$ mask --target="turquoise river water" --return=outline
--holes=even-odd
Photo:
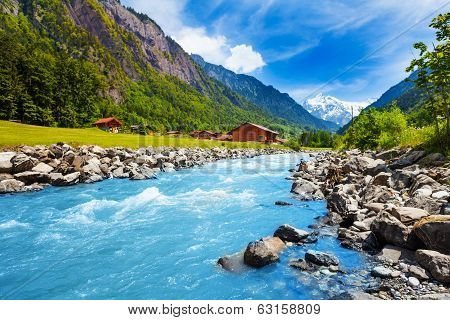
[[[144,181],[108,180],[93,185],[80,185],[64,188],[49,188],[41,192],[0,196],[0,299],[327,299],[332,292],[338,292],[354,286],[364,286],[364,278],[354,276],[366,260],[360,253],[342,248],[334,236],[322,236],[317,243],[290,247],[283,252],[279,263],[258,270],[252,269],[236,275],[223,270],[215,264],[219,257],[240,251],[251,241],[272,234],[279,225],[287,223],[306,230],[315,218],[326,214],[325,202],[300,202],[292,199],[290,193],[291,181],[284,179],[302,156],[298,155],[274,155],[242,160],[224,160],[201,167],[169,173],[161,173],[157,179]],[[306,274],[287,266],[290,259],[302,257],[308,248],[334,253],[340,259],[342,267],[347,270],[347,275],[331,276]],[[282,207],[273,204],[278,200],[294,202],[294,206]]]

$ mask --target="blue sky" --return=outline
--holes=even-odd
[[[253,0],[122,0],[122,3],[148,15],[161,25],[165,32],[179,42],[187,52],[200,54],[209,62],[222,65],[236,72],[250,74],[267,84],[272,85],[283,92],[287,92],[295,99],[300,102],[305,98],[321,92],[349,101],[358,101],[378,97],[390,87],[406,77],[404,70],[413,56],[412,44],[417,41],[431,42],[435,35],[428,26],[433,16],[450,9],[450,0]]]

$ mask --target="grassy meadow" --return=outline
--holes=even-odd
[[[287,148],[279,145],[265,145],[258,143],[227,142],[208,140],[198,140],[187,136],[179,137],[157,136],[144,136],[136,134],[111,134],[96,128],[77,129],[48,127],[29,125],[5,121],[0,121],[0,148],[5,149],[10,149],[22,145],[48,145],[59,142],[63,142],[73,146],[86,145],[97,145],[103,147],[111,147],[118,146],[135,148],[151,146],[194,147],[209,148],[216,147],[239,148],[264,148],[268,147],[283,148]]]

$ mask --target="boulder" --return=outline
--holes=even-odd
[[[296,243],[301,242],[309,236],[309,233],[303,230],[297,229],[296,228],[286,224],[279,227],[278,228],[275,232],[273,236],[279,238],[284,241]]]
[[[431,154],[430,154],[421,159],[418,163],[423,166],[438,166],[446,162],[446,157],[440,153],[433,153]]]
[[[409,268],[409,273],[416,278],[421,281],[429,280],[429,277],[424,269],[420,267],[415,265],[411,265]]]
[[[52,173],[50,174],[51,180],[51,184],[54,186],[68,186],[73,185],[79,182],[80,174],[81,176],[80,172],[73,172],[75,173],[68,174],[64,176],[60,173]]]
[[[430,196],[434,199],[439,199],[437,200],[444,199],[448,199],[450,197],[450,193],[446,191],[437,191],[439,192],[435,192]]]
[[[413,180],[413,176],[412,172],[404,170],[396,170],[391,177],[392,181],[392,187],[397,190],[400,190],[408,188],[411,186]]]
[[[312,271],[316,269],[316,265],[309,263],[306,260],[302,259],[297,259],[299,260],[294,260],[289,262],[289,266],[294,267],[292,268],[298,269],[304,271]]]
[[[308,262],[313,263],[317,265],[324,266],[339,265],[339,261],[337,257],[331,254],[312,250],[308,250],[305,254],[305,260]]]
[[[15,156],[12,160],[13,165],[13,169],[12,172],[14,173],[18,173],[32,170],[36,163],[36,160],[25,154],[20,153]]]
[[[404,203],[405,206],[410,207],[418,208],[426,211],[431,215],[435,214],[439,214],[441,209],[442,204],[438,202],[439,201],[430,197],[419,196],[415,195],[409,199]]]
[[[394,199],[395,199],[398,192],[390,188],[383,186],[369,185],[362,191],[361,196],[363,204],[364,203],[386,203],[390,202]]]
[[[371,183],[374,185],[391,187],[392,182],[391,184],[391,179],[392,173],[382,172],[378,174],[373,178]]]
[[[348,174],[349,173],[353,172],[354,173],[362,173],[367,170],[375,167],[380,164],[384,164],[384,160],[375,160],[371,158],[364,156],[357,156],[355,157],[351,157],[349,161],[342,167],[343,172]]]
[[[9,180],[4,180],[0,181],[0,194],[11,193],[15,192],[19,192],[23,191],[24,187],[25,187],[25,183],[22,182],[14,179],[7,179]]]
[[[390,278],[393,271],[393,270],[390,269],[382,266],[376,266],[378,267],[374,267],[371,272],[372,276],[384,279],[389,278]]]
[[[41,162],[32,168],[32,171],[37,172],[48,174],[54,170],[54,168],[49,165],[42,162]]]
[[[306,200],[304,201],[313,200],[317,200],[325,198],[319,186],[311,182],[301,178],[298,178],[293,184],[291,190],[291,192],[297,195],[296,197],[300,200]]]
[[[450,284],[450,256],[442,254],[438,252],[429,250],[416,250],[416,258],[419,264],[428,271],[429,271],[434,278],[439,281],[446,284]]]
[[[244,260],[244,251],[231,255],[225,256],[220,258],[217,262],[222,268],[228,271],[236,273],[242,273],[242,272],[247,270],[249,268],[245,265]]]
[[[244,261],[247,265],[258,268],[263,267],[272,263],[279,261],[279,253],[284,249],[285,245],[281,239],[277,237],[272,237],[270,238],[266,238],[256,241],[250,242],[247,247],[244,253]]]
[[[13,165],[12,160],[16,155],[16,153],[14,152],[0,152],[0,173],[12,173]]]
[[[424,189],[422,188],[433,190],[437,190],[441,188],[441,184],[436,181],[432,178],[424,174],[419,174],[413,178],[413,182],[410,189],[410,194],[414,194],[418,189]]]
[[[386,262],[398,263],[400,261],[406,261],[410,263],[414,262],[415,258],[415,254],[414,251],[403,248],[396,246],[391,245],[387,244],[389,245],[384,246],[380,253],[377,254],[377,258],[381,261]]]
[[[391,214],[401,222],[406,225],[410,225],[423,218],[429,216],[428,212],[424,210],[412,207],[395,207],[391,209]]]
[[[376,213],[378,213],[385,209],[386,208],[386,204],[382,203],[364,203],[363,206],[365,208]]]
[[[450,216],[446,215],[434,215],[423,219],[417,222],[414,226],[414,230],[417,235],[422,241],[427,249],[437,251],[446,254],[450,254]]]
[[[388,166],[392,169],[399,169],[407,167],[412,165],[418,161],[425,156],[426,153],[423,151],[414,151],[414,150],[408,152],[395,161],[391,164]]]
[[[32,171],[25,171],[27,172],[18,173],[14,175],[15,179],[23,182],[27,185],[29,185],[35,183],[50,183],[51,180],[49,174],[45,173],[38,172]]]
[[[371,225],[371,230],[375,235],[378,240],[381,244],[391,244],[405,248],[409,249],[414,250],[420,247],[421,242],[420,241],[412,230],[412,227],[409,228],[402,223],[397,219],[391,215],[385,212],[378,215]]]
[[[349,230],[350,229],[340,228],[338,231],[338,238],[341,242],[341,245],[346,248],[349,248],[371,252],[376,251],[379,247],[378,241],[376,237],[372,231],[361,232]]]

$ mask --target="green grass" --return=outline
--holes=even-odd
[[[258,143],[227,142],[207,140],[199,140],[187,137],[147,136],[143,136],[135,134],[110,134],[96,128],[80,129],[45,127],[15,123],[6,121],[0,121],[0,148],[5,149],[10,149],[22,145],[49,145],[59,142],[63,142],[73,146],[86,145],[97,145],[103,147],[109,147],[118,146],[135,148],[151,146],[156,147],[160,146],[183,147],[194,147],[209,148],[216,147],[239,148],[265,148],[270,147],[288,149],[287,147],[276,145],[265,145]]]

